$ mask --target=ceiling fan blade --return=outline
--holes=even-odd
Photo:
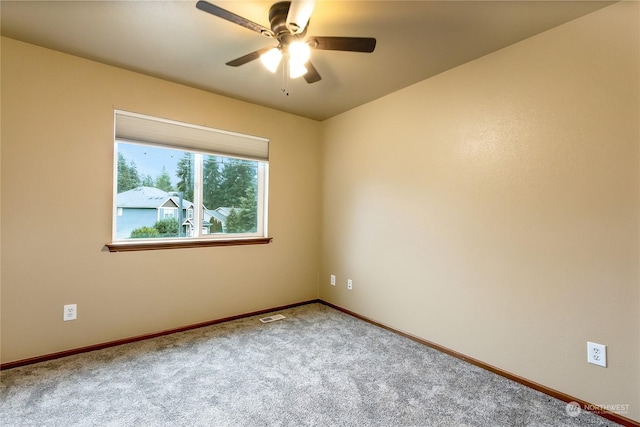
[[[310,61],[305,64],[305,66],[307,69],[307,73],[304,74],[304,77],[307,83],[314,83],[322,79],[318,72],[315,68]]]
[[[309,43],[312,48],[324,50],[353,51],[351,52],[365,52],[370,53],[374,51],[376,44],[376,38],[348,37],[309,37]]]
[[[245,64],[259,58],[263,54],[274,48],[270,46],[269,47],[265,47],[235,59],[226,63],[227,66],[237,67]]]
[[[275,36],[271,30],[265,27],[233,13],[207,2],[208,1],[200,0],[195,4],[198,9],[241,26],[269,37],[273,37]]]
[[[315,5],[316,0],[292,0],[290,6],[286,21],[286,27],[294,34],[299,34],[303,33],[309,21]]]

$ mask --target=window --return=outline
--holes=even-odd
[[[110,250],[156,249],[170,247],[212,246],[218,244],[268,243],[267,226],[268,140],[214,129],[120,111],[115,111],[113,241],[107,245]]]
[[[161,219],[166,219],[177,218],[177,215],[174,214],[174,211],[178,209],[165,208],[161,210],[163,213],[162,218],[158,218]]]

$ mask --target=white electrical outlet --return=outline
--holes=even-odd
[[[330,277],[330,284],[333,286],[337,285],[336,284],[336,276],[332,274]]]
[[[352,290],[353,284],[351,279],[348,279],[347,282],[347,288],[348,290]]]
[[[63,321],[67,321],[76,320],[77,318],[77,304],[67,304],[69,305],[64,305],[63,312]]]
[[[604,367],[606,367],[606,346],[604,345],[591,342],[587,342],[587,347],[588,355],[587,362]]]

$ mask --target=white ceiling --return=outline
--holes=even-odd
[[[226,62],[265,46],[278,44],[249,30],[196,9],[194,1],[19,1],[1,0],[1,35],[247,101],[318,120],[323,120],[591,12],[612,3],[601,1],[355,1],[318,0],[309,25],[308,36],[343,36],[376,37],[377,45],[374,54],[316,50],[312,52],[312,62],[322,77],[321,81],[309,85],[301,78],[287,82],[288,97],[282,91],[282,73],[270,74],[258,60],[237,68],[226,66]],[[273,1],[209,0],[214,4],[269,28],[268,11]]]

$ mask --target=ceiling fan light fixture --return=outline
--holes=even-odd
[[[291,60],[296,62],[300,64],[305,64],[309,60],[310,56],[310,48],[308,44],[304,42],[300,41],[294,41],[288,46],[288,50]]]
[[[264,47],[227,62],[226,65],[236,67],[243,65],[260,58],[265,67],[273,73],[277,71],[284,55],[286,57],[282,69],[283,83],[289,78],[304,76],[307,83],[315,83],[321,80],[321,76],[309,60],[311,49],[352,52],[361,52],[372,53],[375,49],[377,39],[369,37],[339,37],[319,36],[305,42],[303,40],[306,35],[311,15],[317,0],[300,0],[278,1],[269,8],[269,18],[270,28],[261,25],[220,7],[203,0],[197,0],[196,8],[217,17],[268,37],[277,38],[279,45],[275,48],[270,46]]]
[[[315,4],[315,0],[300,0],[296,1],[291,1],[285,24],[287,28],[293,34],[300,34],[304,32],[314,8]]]
[[[307,73],[307,69],[304,64],[293,59],[289,59],[289,70],[290,78],[294,79],[302,76]]]
[[[275,73],[279,65],[283,55],[279,48],[273,48],[268,51],[260,56],[260,59],[263,64],[270,72]]]

